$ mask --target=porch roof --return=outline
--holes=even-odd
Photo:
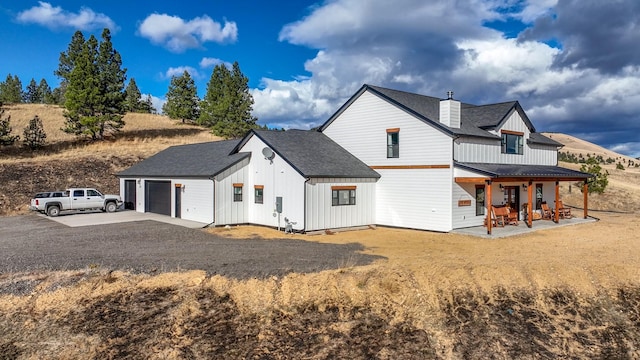
[[[480,176],[477,180],[482,178],[494,180],[507,181],[513,180],[518,181],[526,180],[543,181],[551,181],[555,180],[564,181],[582,181],[594,176],[591,174],[582,172],[557,166],[533,165],[507,164],[483,163],[471,163],[455,162],[453,166],[479,174]],[[459,182],[464,182],[457,179],[455,180]]]

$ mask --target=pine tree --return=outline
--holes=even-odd
[[[66,86],[64,93],[64,101],[66,121],[64,131],[79,136],[86,136],[94,140],[103,139],[107,135],[119,131],[124,125],[123,117],[124,113],[124,87],[126,69],[122,69],[122,62],[120,54],[112,47],[110,31],[104,28],[101,44],[93,35],[84,43],[80,53],[73,52],[73,56],[61,54],[61,64],[57,73],[64,74],[66,81],[61,82],[61,87]],[[72,59],[71,73],[64,73],[68,69]],[[74,39],[81,38],[74,34]]]
[[[187,120],[194,121],[198,118],[199,111],[198,106],[199,100],[195,83],[187,71],[186,71],[179,77],[173,76],[166,96],[167,100],[162,109],[164,113],[173,119],[180,119],[183,123]]]
[[[10,116],[3,118],[4,110],[0,108],[0,145],[6,146],[11,145],[19,139],[19,136],[11,135],[12,131],[12,128],[10,124]]]
[[[44,146],[46,138],[46,134],[41,120],[37,115],[32,119],[30,121],[28,127],[25,128],[23,133],[24,137],[23,141],[25,146],[33,150]]]
[[[248,79],[241,71],[238,62],[234,62],[232,71],[228,70],[225,65],[221,64],[215,66],[211,77],[207,87],[207,92],[201,104],[202,111],[199,120],[200,124],[211,128],[213,133],[224,138],[238,138],[244,136],[248,131],[259,127],[256,123],[258,119],[251,115],[253,103],[253,98],[249,91],[248,83]]]
[[[0,102],[5,103],[21,103],[23,99],[22,84],[20,80],[17,75],[12,76],[11,74],[8,74],[6,79],[4,82],[0,82]]]
[[[75,66],[76,59],[82,54],[86,41],[82,32],[78,30],[74,34],[66,52],[60,53],[58,69],[54,71],[54,74],[61,79],[61,85],[57,88],[58,92],[56,95],[57,100],[56,104],[64,104],[65,100],[64,98],[72,72]]]
[[[131,78],[125,90],[125,110],[129,112],[141,112],[141,94],[139,89],[135,81],[135,78]]]
[[[41,103],[40,95],[38,91],[38,87],[36,82],[34,78],[32,78],[28,86],[27,86],[24,98],[25,102],[30,103]]]
[[[588,181],[588,193],[595,193],[602,194],[605,190],[608,185],[608,175],[609,175],[607,171],[603,172],[601,167],[594,158],[589,158],[586,163],[581,166],[580,171],[590,173],[595,176]]]
[[[145,99],[140,105],[140,112],[143,113],[148,113],[153,114],[157,113],[157,111],[153,105],[152,97],[148,93]]]
[[[46,104],[54,103],[53,100],[52,95],[52,91],[46,80],[43,78],[40,82],[37,89],[38,95],[39,98],[41,103],[48,103]]]

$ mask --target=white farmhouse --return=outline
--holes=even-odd
[[[365,85],[316,131],[252,131],[242,139],[172,147],[120,173],[121,193],[127,207],[142,212],[155,212],[214,225],[249,224],[283,227],[288,219],[299,232],[360,226],[372,224],[446,232],[459,228],[486,225],[490,234],[492,221],[487,221],[492,205],[506,205],[518,212],[518,217],[532,227],[532,213],[540,209],[543,202],[557,205],[559,181],[586,182],[590,175],[557,166],[557,150],[563,145],[538,133],[517,101],[477,106],[456,101],[450,91],[446,100],[369,85]]]

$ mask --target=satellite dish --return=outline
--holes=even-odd
[[[270,160],[272,160],[275,156],[275,154],[272,149],[268,147],[264,147],[262,150],[262,153],[265,157],[265,159]]]

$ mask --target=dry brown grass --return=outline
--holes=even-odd
[[[5,106],[5,115],[10,115],[14,134],[22,136],[22,131],[36,114],[41,118],[47,137],[47,145],[45,149],[33,152],[26,151],[17,145],[10,149],[4,148],[0,150],[0,163],[35,162],[66,160],[82,157],[102,156],[113,156],[122,157],[135,156],[141,158],[146,158],[170,146],[221,140],[206,129],[195,125],[184,124],[161,115],[129,113],[124,116],[125,125],[122,131],[113,138],[106,141],[96,142],[89,142],[78,140],[75,136],[65,133],[61,129],[64,125],[63,109],[55,105],[33,104],[18,104]]]

